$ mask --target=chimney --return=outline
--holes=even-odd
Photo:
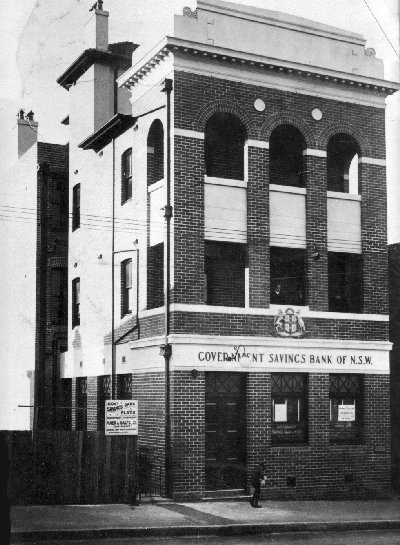
[[[97,49],[103,51],[108,51],[108,22],[109,12],[103,10],[103,2],[96,2],[89,11],[91,12],[91,16],[85,25],[85,41],[87,49]]]
[[[25,111],[21,109],[18,113],[17,125],[18,137],[18,158],[19,158],[28,151],[31,147],[37,143],[37,133],[38,123],[34,119],[34,115],[32,111],[25,115]]]

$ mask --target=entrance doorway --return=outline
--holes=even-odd
[[[205,377],[206,382],[205,397],[206,406],[205,417],[205,457],[206,461],[205,474],[206,490],[241,489],[246,487],[246,377],[244,373],[206,372]]]

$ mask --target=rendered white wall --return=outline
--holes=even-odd
[[[28,408],[19,408],[18,405],[34,405],[35,334],[36,312],[36,231],[37,183],[37,145],[35,144],[6,172],[0,177],[0,199],[3,217],[0,223],[0,295],[2,314],[0,333],[0,367],[1,371],[0,390],[1,409],[0,414],[0,429],[19,430],[27,430],[32,428],[33,410]]]

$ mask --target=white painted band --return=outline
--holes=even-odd
[[[308,149],[303,150],[303,156],[312,156],[316,157],[325,158],[327,157],[327,152],[324,150],[315,149],[311,149],[307,148]]]
[[[269,149],[269,142],[267,141],[263,141],[257,140],[249,139],[246,141],[246,145],[250,147],[253,147],[261,149]]]
[[[359,159],[359,163],[362,164],[368,164],[385,167],[386,165],[386,160],[384,159],[375,158],[365,157],[360,157]]]
[[[193,138],[203,140],[205,139],[204,133],[196,131],[182,129],[178,128],[174,128],[174,135],[189,138]]]
[[[214,306],[210,305],[173,303],[170,307],[171,312],[192,312],[199,313],[222,314],[256,315],[269,316],[276,316],[281,305],[272,305],[268,308],[252,308],[234,307]],[[340,313],[336,312],[312,311],[307,306],[299,307],[291,305],[291,308],[300,309],[302,317],[316,318],[336,320],[350,320],[365,321],[388,322],[390,316],[381,314]],[[143,310],[139,313],[139,317],[146,317],[164,313],[164,307],[148,310]]]
[[[223,178],[211,177],[205,176],[204,181],[208,184],[217,185],[221,185],[225,186],[247,188],[247,181],[243,180],[227,179]]]

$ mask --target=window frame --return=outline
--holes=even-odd
[[[127,202],[132,199],[133,192],[132,187],[132,146],[131,148],[126,149],[121,156],[121,206]]]
[[[308,374],[304,373],[278,373],[271,373],[271,446],[280,446],[303,445],[308,444],[309,427],[308,420]],[[278,403],[286,406],[286,420],[276,420],[276,399],[285,399],[285,403]],[[289,418],[293,416],[293,408],[297,406],[297,422],[292,422]]]
[[[306,250],[301,248],[292,248],[276,246],[270,246],[270,303],[274,305],[286,305],[303,306],[307,305],[307,294],[306,255]],[[286,267],[289,272],[297,262],[301,265],[301,270],[296,271],[296,275],[287,277],[280,274],[275,274],[277,270],[282,269],[284,261],[282,258],[286,250],[286,261],[290,264]],[[279,294],[273,293],[278,284],[282,287]],[[292,300],[290,294],[296,292]],[[293,257],[288,254],[292,253]],[[286,282],[287,278],[290,281]]]
[[[121,262],[121,318],[125,317],[124,316],[132,314],[133,311],[132,306],[133,282],[132,273],[132,259],[128,258]]]
[[[331,444],[359,444],[364,442],[364,376],[361,374],[329,374],[329,439]],[[354,405],[354,409],[355,417],[354,421],[344,420],[341,425],[338,416],[338,408],[341,404],[333,405],[335,400],[340,400],[342,406],[344,400],[353,400],[353,402],[345,405]],[[339,391],[335,381],[342,389]]]
[[[73,186],[73,193],[72,198],[73,196],[72,211],[72,231],[74,231],[80,227],[80,219],[81,197],[81,185],[82,184],[78,183]]]
[[[72,325],[72,329],[75,327],[80,325],[80,277],[77,277],[72,280],[72,306],[71,311]]]
[[[363,255],[358,253],[336,252],[328,251],[328,306],[329,312],[354,313],[362,313],[364,292],[363,273]],[[337,302],[334,301],[337,295]]]

